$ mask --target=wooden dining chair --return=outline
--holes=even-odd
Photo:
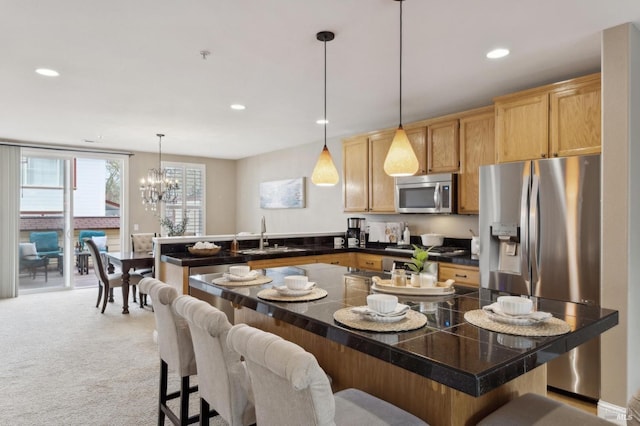
[[[98,280],[98,297],[96,307],[98,307],[103,295],[104,295],[103,303],[101,313],[104,313],[108,301],[113,303],[113,288],[119,287],[123,286],[122,276],[121,272],[108,273],[101,254],[95,242],[90,239],[85,239],[85,245],[89,250],[94,266],[94,272]],[[132,273],[130,275],[129,282],[137,284],[142,278],[142,276],[138,274]],[[123,303],[125,296],[125,291],[123,287]]]
[[[152,253],[153,249],[153,238],[156,237],[156,233],[136,233],[131,235],[131,244],[132,252],[143,253]],[[138,286],[133,285],[133,300],[136,301],[136,287],[137,289],[141,307],[147,305],[147,295],[141,292]],[[136,273],[144,277],[155,277],[155,272],[153,267],[151,268],[139,269],[135,269]]]
[[[228,346],[244,358],[251,382],[255,405],[257,425],[297,426],[302,425],[365,425],[369,426],[388,425],[427,425],[422,420],[392,404],[357,389],[346,389],[333,394],[328,378],[313,355],[297,345],[278,336],[244,324],[239,324],[232,327],[227,336]]]

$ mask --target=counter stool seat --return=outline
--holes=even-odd
[[[477,426],[509,426],[516,425],[520,426],[547,425],[578,425],[582,426],[611,425],[613,424],[603,419],[571,406],[549,398],[537,394],[529,393],[517,398],[509,402],[492,413],[479,422]]]

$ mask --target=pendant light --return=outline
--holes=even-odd
[[[322,41],[324,45],[324,114],[323,118],[324,132],[324,146],[313,171],[311,179],[314,184],[318,186],[333,186],[337,184],[339,180],[338,172],[327,146],[326,142],[327,136],[326,137],[327,116],[326,112],[327,98],[327,75],[326,42],[333,40],[335,36],[333,32],[327,31],[323,31],[316,34],[317,40]]]
[[[170,178],[167,170],[162,168],[162,156],[161,143],[162,139],[165,135],[160,133],[156,135],[159,139],[158,168],[154,168],[149,170],[147,179],[142,179],[140,185],[140,190],[142,202],[146,210],[157,211],[158,207],[161,202],[170,203],[175,203],[178,196],[179,184],[174,180]]]
[[[400,96],[399,119],[399,126],[395,134],[391,145],[384,162],[384,170],[386,174],[394,177],[415,175],[419,168],[419,164],[418,160],[405,131],[402,125],[402,2],[405,0],[393,0],[399,2],[400,6],[400,47],[399,88]]]

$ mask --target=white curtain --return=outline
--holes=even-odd
[[[21,148],[17,146],[10,146],[0,145],[0,254],[0,299],[17,297],[19,284],[18,269],[19,256],[18,251],[19,236],[20,184],[20,162]]]

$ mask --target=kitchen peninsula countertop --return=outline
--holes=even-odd
[[[231,251],[223,248],[217,255],[206,257],[198,257],[193,255],[187,251],[179,251],[161,254],[161,261],[183,267],[192,267],[238,263],[244,263],[253,260],[283,258],[290,257],[309,256],[326,254],[345,253],[351,252],[372,254],[398,258],[411,258],[410,254],[387,250],[382,246],[357,247],[349,248],[335,248],[329,245],[319,245],[312,243],[292,246],[292,247],[305,249],[302,251],[280,251],[272,253],[260,254],[253,254],[231,253]],[[471,266],[478,266],[479,262],[477,256],[467,255],[449,257],[441,256],[437,257],[433,256],[429,258],[432,261],[443,262]]]
[[[370,288],[354,287],[344,283],[345,274],[357,275],[359,271],[340,266],[324,264],[310,264],[293,267],[271,268],[265,270],[266,275],[273,278],[273,282],[262,286],[242,287],[227,287],[211,284],[215,274],[193,275],[189,278],[190,288],[230,301],[237,306],[250,309],[278,321],[287,323],[409,371],[474,397],[479,397],[526,373],[615,326],[618,322],[618,312],[604,308],[538,298],[538,310],[549,312],[571,325],[571,333],[549,337],[524,337],[492,332],[467,323],[464,319],[464,313],[494,302],[499,293],[486,289],[457,288],[456,295],[435,297],[415,296],[399,296],[399,300],[427,317],[427,325],[419,330],[396,333],[378,333],[353,330],[334,322],[333,313],[345,307],[366,305],[366,297]],[[266,301],[257,297],[257,293],[264,288],[282,284],[285,275],[306,275],[320,287],[328,292],[328,296],[316,301],[304,303],[282,303]]]

